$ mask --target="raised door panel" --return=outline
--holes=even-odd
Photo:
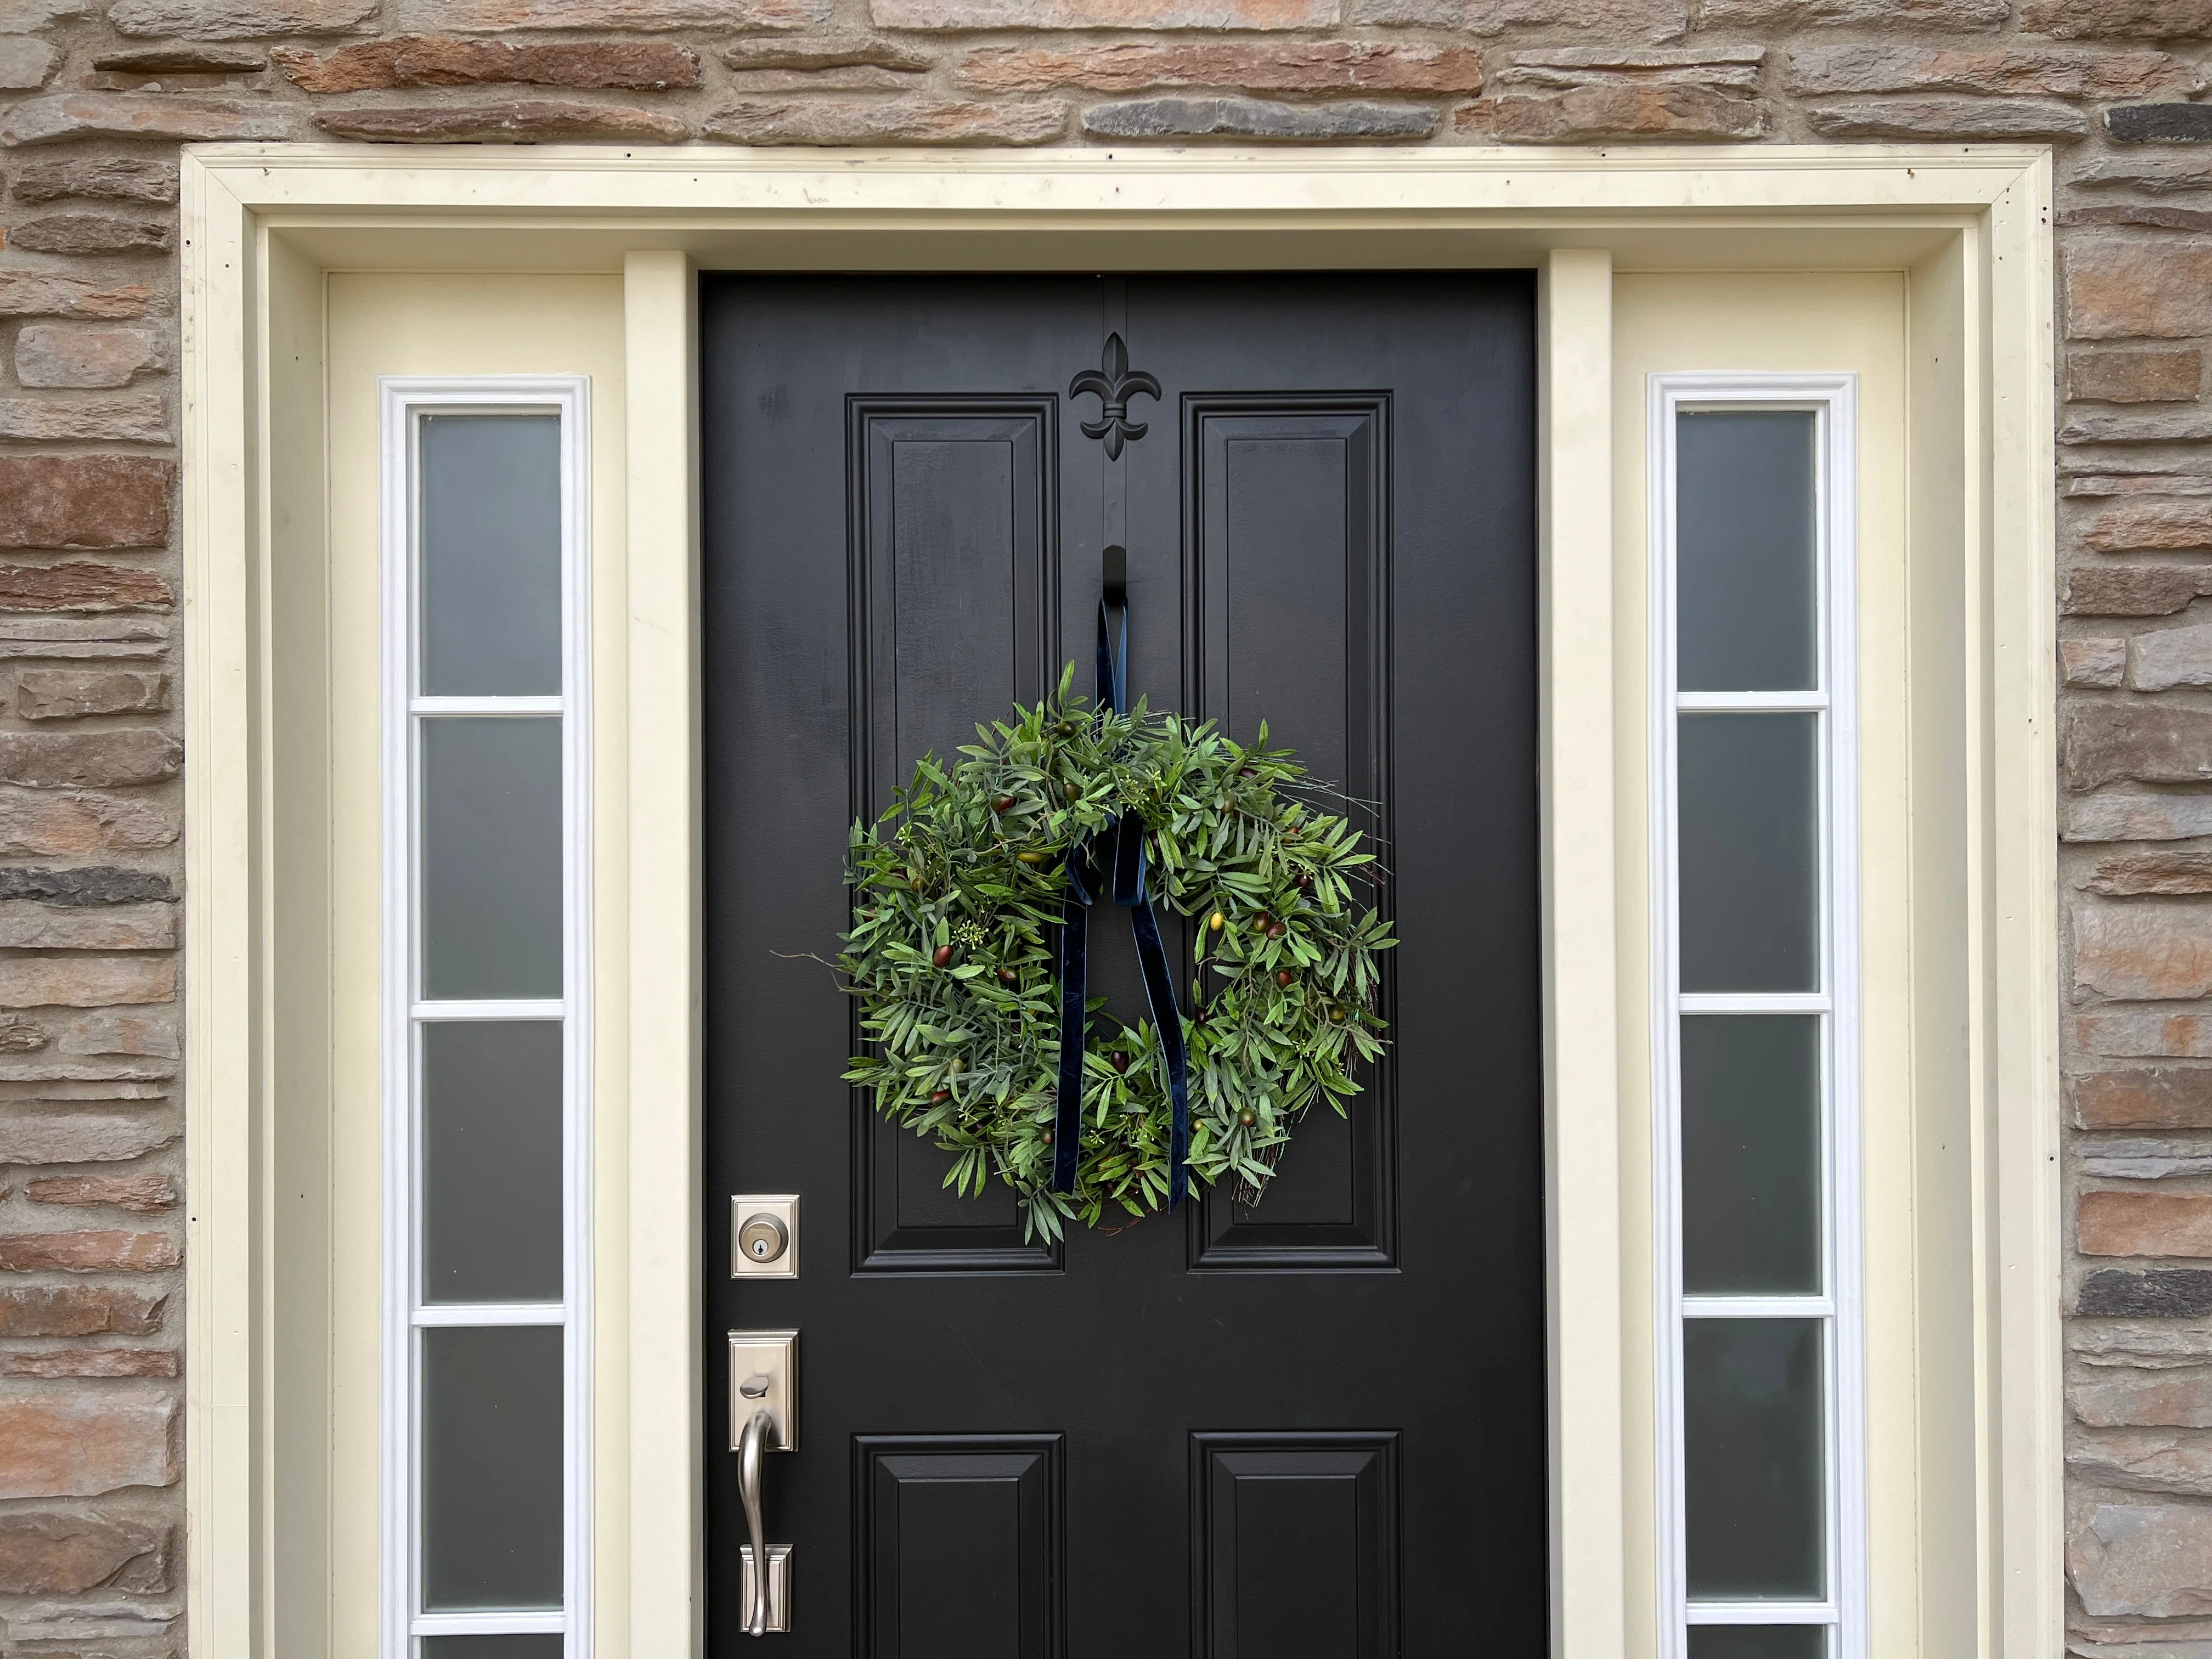
[[[884,813],[924,755],[956,764],[959,745],[974,741],[972,721],[1042,696],[1056,647],[1058,500],[1054,401],[1051,398],[855,397],[848,401],[854,816],[871,821]],[[996,1182],[980,1197],[964,1197],[945,1186],[948,1156],[855,1097],[855,1259],[862,1273],[1053,1270],[1056,1252],[1024,1241],[1013,1195]]]
[[[1060,1436],[861,1436],[854,1440],[860,1652],[864,1659],[1056,1659],[1064,1651],[1062,1600],[1064,1577]]]
[[[1264,720],[1271,744],[1289,745],[1328,794],[1318,804],[1349,814],[1388,863],[1390,825],[1389,483],[1390,473],[1389,398],[1382,393],[1187,397],[1182,409],[1193,679],[1201,715],[1219,720],[1239,743],[1256,742]],[[1223,1188],[1196,1210],[1192,1221],[1192,1266],[1202,1269],[1375,1270],[1395,1262],[1395,1098],[1388,1059],[1367,1071],[1346,1116],[1320,1103],[1304,1118],[1261,1206],[1246,1210]],[[1381,1005],[1386,1018],[1395,1014],[1387,957]]]
[[[1193,1437],[1195,1655],[1206,1659],[1380,1659],[1397,1654],[1397,1435],[1384,1431],[1282,1435],[1253,1432],[1201,1433]]]

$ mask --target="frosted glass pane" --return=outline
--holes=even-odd
[[[424,1608],[431,1611],[492,1607],[554,1607],[562,1604],[563,1480],[562,1332],[558,1327],[426,1328],[420,1331],[422,1547]]]
[[[462,1636],[427,1637],[420,1638],[422,1659],[562,1659],[565,1638],[560,1634],[539,1633],[532,1634],[476,1634]]]
[[[421,721],[422,811],[422,918],[423,994],[430,999],[551,998],[562,994],[562,722],[556,718],[434,718]]]
[[[422,1296],[429,1303],[557,1302],[562,1298],[562,1027],[557,1021],[428,1023],[422,1027]]]
[[[1815,416],[1809,411],[1747,410],[1682,414],[1677,424],[1677,682],[1682,690],[1805,690],[1817,685],[1815,550],[1816,495]]]
[[[426,695],[557,695],[561,692],[560,420],[555,416],[436,415],[421,417],[418,435],[421,499],[420,690]]]
[[[1689,1659],[1826,1659],[1827,1626],[1694,1626],[1689,1632]]]
[[[1688,1016],[1680,1022],[1682,1232],[1684,1287],[1689,1293],[1817,1293],[1821,1287],[1820,1019],[1814,1016]]]
[[[1818,717],[1810,714],[1685,714],[1679,720],[1679,834],[1680,977],[1684,991],[1802,992],[1818,989]]]
[[[1812,1319],[1753,1320],[1690,1318],[1683,1325],[1683,1359],[1687,1583],[1692,1599],[1821,1598],[1825,1589],[1825,1501],[1821,1321]]]

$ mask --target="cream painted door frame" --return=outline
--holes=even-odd
[[[369,1564],[317,1557],[326,1510],[331,895],[324,276],[330,270],[620,273],[624,285],[623,750],[597,763],[623,781],[617,1052],[604,1064],[624,1083],[626,1228],[597,1288],[603,1330],[623,1332],[613,1444],[627,1449],[601,1472],[596,1627],[603,1652],[668,1656],[698,1650],[696,500],[692,274],[698,268],[1003,270],[1534,265],[1541,272],[1541,484],[1554,1651],[1586,1659],[1649,1650],[1649,1574],[1632,1557],[1650,1531],[1632,1469],[1650,1433],[1646,1252],[1624,1234],[1624,1118],[1639,1115],[1634,882],[1620,878],[1644,853],[1620,830],[1626,796],[1641,809],[1643,737],[1621,683],[1624,548],[1615,528],[1614,272],[1681,270],[1888,270],[1905,286],[1914,661],[1926,658],[1929,728],[1916,741],[1960,763],[1955,797],[1914,818],[1908,836],[1927,860],[1966,873],[1916,923],[1915,958],[1939,984],[1922,1012],[1969,1034],[1954,1054],[1929,1054],[1924,1085],[1964,1099],[1972,1176],[1959,1199],[1972,1256],[1926,1266],[1966,1287],[1975,1373],[1940,1425],[1975,1451],[1962,1533],[1943,1557],[1972,1564],[1937,1621],[1978,1652],[2054,1651],[2062,1640],[2051,345],[2047,152],[2014,147],[956,154],[211,146],[188,152],[184,170],[191,1618],[202,1651],[223,1655],[363,1652],[329,1617],[328,1585]]]

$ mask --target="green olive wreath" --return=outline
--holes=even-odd
[[[995,1174],[1018,1195],[1027,1237],[1057,1238],[1071,1218],[1097,1226],[1109,1200],[1136,1218],[1161,1209],[1169,1190],[1170,1103],[1156,1034],[1142,1021],[1087,1048],[1079,1169],[1073,1193],[1052,1191],[1060,1015],[1052,929],[1059,924],[1070,854],[1120,815],[1141,822],[1164,902],[1194,922],[1199,980],[1184,1020],[1190,1087],[1189,1176],[1201,1186],[1233,1175],[1240,1204],[1258,1203],[1299,1118],[1322,1097],[1340,1114],[1361,1088],[1353,1067],[1382,1053],[1377,954],[1395,942],[1372,899],[1380,871],[1350,821],[1313,805],[1325,796],[1286,750],[1237,744],[1207,723],[1136,707],[1121,715],[1069,696],[1073,665],[1053,697],[987,726],[950,769],[926,757],[876,826],[854,823],[848,865],[854,911],[839,962],[872,1052],[854,1058],[844,1077],[872,1093],[877,1109],[955,1156],[945,1185],[976,1195]]]

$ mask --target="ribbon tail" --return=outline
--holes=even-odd
[[[1140,897],[1132,908],[1132,925],[1154,1025],[1166,1070],[1171,1106],[1169,1209],[1176,1209],[1187,1194],[1190,1126],[1188,1091],[1188,1061],[1174,985],[1160,929],[1150,902]]]
[[[1081,1130],[1083,1077],[1087,1033],[1086,975],[1088,898],[1072,862],[1063,905],[1060,942],[1060,1007],[1059,1071],[1056,1093],[1052,1191],[1072,1194],[1076,1182]]]

